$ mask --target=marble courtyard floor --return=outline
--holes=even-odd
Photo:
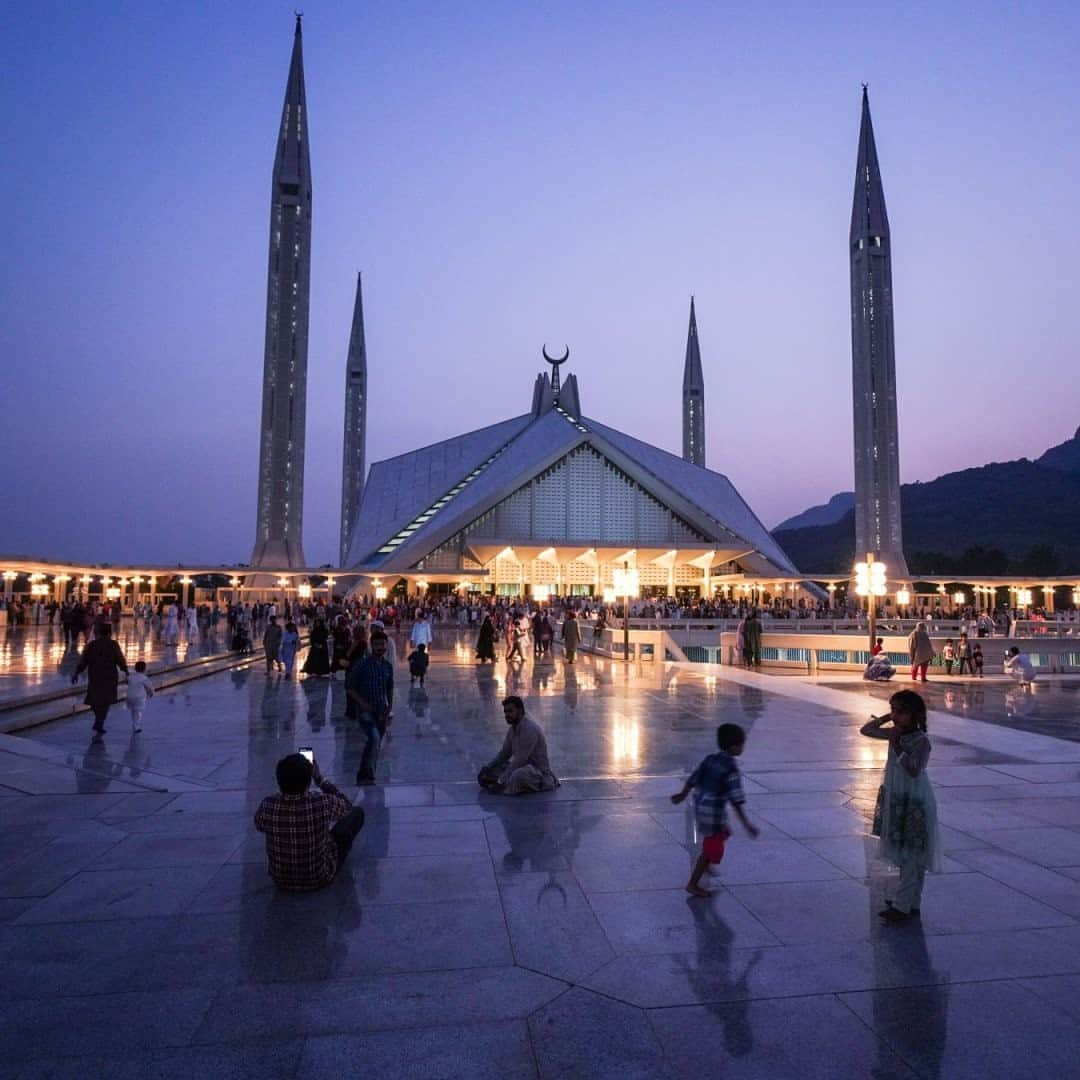
[[[324,772],[350,793],[363,740],[343,718],[343,684],[323,679],[288,683],[253,666],[186,683],[151,700],[142,735],[134,738],[122,707],[112,712],[105,740],[92,743],[85,713],[0,740],[0,1076],[26,1077],[764,1077],[1076,1077],[1080,999],[1080,751],[1070,682],[1040,684],[1061,737],[1011,723],[1002,688],[986,686],[978,709],[958,709],[931,695],[932,776],[944,825],[945,872],[928,878],[921,921],[890,929],[878,924],[890,870],[876,862],[867,826],[886,748],[856,732],[876,701],[863,686],[686,665],[625,666],[591,657],[477,669],[464,638],[440,632],[425,691],[409,688],[405,667],[377,787],[362,791],[368,822],[336,883],[317,894],[276,894],[251,815],[273,785],[274,762],[299,744],[313,744]],[[744,769],[749,811],[762,836],[734,835],[710,901],[690,900],[683,890],[690,863],[685,812],[667,801],[728,719],[750,729]],[[499,700],[519,692],[545,729],[562,788],[553,793],[508,800],[479,793],[472,778],[505,733]]]

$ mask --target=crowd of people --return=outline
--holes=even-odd
[[[598,634],[618,612],[584,601],[561,608],[492,600],[484,603],[436,600],[423,603],[389,604],[363,597],[344,605],[255,604],[185,610],[172,603],[135,616],[157,626],[164,639],[178,633],[198,634],[224,620],[234,641],[261,632],[267,677],[292,678],[301,643],[300,628],[308,629],[307,654],[301,671],[312,679],[343,675],[346,692],[345,722],[355,723],[366,738],[356,777],[358,787],[377,783],[380,750],[391,723],[397,662],[395,636],[408,623],[410,683],[424,685],[434,643],[433,622],[452,623],[475,630],[476,663],[494,663],[500,644],[509,663],[523,662],[527,647],[537,661],[545,661],[560,633],[567,663],[573,663],[584,623]],[[899,879],[879,916],[887,923],[900,924],[920,915],[925,873],[941,866],[935,796],[926,773],[930,753],[925,702],[912,690],[892,695],[889,715],[869,719],[861,734],[890,742],[872,830],[880,839],[880,856],[900,868]],[[264,798],[255,816],[255,826],[265,837],[269,873],[280,889],[304,891],[321,888],[333,882],[364,825],[364,811],[322,774],[312,751],[305,749],[282,758],[276,769],[278,792]],[[694,818],[702,846],[685,888],[693,898],[710,896],[703,876],[718,869],[731,833],[727,816],[730,807],[751,837],[759,833],[748,817],[737,761],[748,739],[740,726],[726,722],[717,729],[717,751],[707,756],[671,800],[677,804],[692,796]],[[155,689],[142,661],[130,673],[105,607],[74,604],[60,621],[72,630],[72,645],[82,635],[88,638],[71,681],[86,673],[95,739],[104,735],[109,707],[117,702],[121,676],[127,677],[127,703],[134,734],[141,730],[144,710]],[[501,702],[507,729],[502,745],[476,776],[479,787],[492,795],[511,796],[554,790],[560,785],[551,763],[545,733],[519,696],[510,695]],[[739,654],[749,667],[760,663],[762,621],[756,609],[747,607],[740,615]],[[966,633],[945,643],[945,663],[981,675],[981,648]],[[935,651],[924,623],[908,639],[913,679],[924,680]],[[1013,646],[1004,667],[1020,683],[1035,677],[1029,660]],[[879,637],[871,661],[885,655]]]

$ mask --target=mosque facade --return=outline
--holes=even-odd
[[[412,592],[439,585],[468,591],[543,598],[554,595],[613,596],[628,594],[709,595],[761,574],[796,585],[798,571],[727,478],[586,416],[581,409],[577,379],[572,375],[561,385],[556,367],[536,379],[531,410],[489,426],[371,465],[363,492],[344,570],[391,586],[404,577]]]

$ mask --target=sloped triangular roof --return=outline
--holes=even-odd
[[[654,475],[663,483],[681,494],[711,519],[735,533],[763,555],[777,568],[796,574],[797,569],[725,475],[688,462],[673,454],[629,436],[592,419],[584,419],[583,423],[606,439]]]
[[[348,566],[358,565],[456,484],[519,434],[533,419],[532,414],[526,414],[373,464],[368,475],[349,548]]]
[[[576,419],[556,407],[537,417],[528,415],[371,466],[350,551],[349,566],[387,573],[403,572],[577,446],[586,441],[694,527],[729,547],[734,539],[756,552],[747,558],[759,572],[797,573],[796,569],[725,476],[693,464],[590,419]],[[442,506],[432,514],[432,506],[445,498]],[[459,462],[456,472],[449,463]]]

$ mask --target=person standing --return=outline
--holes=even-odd
[[[347,660],[345,667],[346,672],[365,655],[368,649],[368,633],[362,622],[358,622],[353,629]]]
[[[292,621],[288,621],[285,626],[280,645],[279,656],[284,669],[286,680],[292,679],[293,670],[296,656],[299,647],[299,637],[296,625]]]
[[[178,609],[175,603],[170,603],[167,609],[164,631],[164,645],[177,645],[179,637],[179,614]]]
[[[522,643],[525,638],[526,633],[521,620],[514,618],[509,621],[507,630],[508,642],[507,663],[515,659],[523,662],[524,658],[522,650]]]
[[[942,652],[942,657],[947,675],[951,676],[953,667],[955,660],[955,646],[952,638],[950,638],[945,641]]]
[[[550,651],[554,637],[554,631],[548,613],[545,612],[542,617],[540,627],[540,635],[541,657],[547,656]]]
[[[304,673],[313,676],[328,676],[330,672],[329,641],[329,634],[323,619],[317,616],[310,632],[308,654],[302,669]]]
[[[430,661],[426,651],[427,646],[420,642],[407,658],[410,672],[410,685],[414,684],[418,679],[420,687],[424,688],[426,674]]]
[[[745,622],[743,630],[744,638],[744,655],[747,666],[760,667],[761,659],[762,624],[758,615],[757,609],[752,609]]]
[[[332,643],[333,649],[332,653],[331,668],[334,673],[347,671],[352,640],[352,635],[346,615],[340,614],[333,620]]]
[[[543,649],[542,642],[542,615],[538,609],[532,616],[530,624],[534,659],[540,658]]]
[[[580,626],[573,610],[568,610],[563,623],[563,641],[565,652],[566,663],[574,663],[577,649],[580,641]]]
[[[426,652],[430,654],[432,643],[432,628],[422,608],[418,613],[410,634],[410,641],[415,652],[421,644],[426,646]]]
[[[965,672],[965,666],[969,675],[974,675],[972,661],[971,648],[967,633],[962,633],[956,646],[956,658],[958,662],[958,674],[962,676]]]
[[[927,669],[936,654],[931,640],[924,625],[919,622],[909,636],[908,641],[912,681],[920,680],[925,683],[927,679]]]
[[[88,687],[84,702],[92,708],[94,715],[93,731],[98,735],[105,734],[104,724],[110,706],[118,701],[119,672],[127,674],[128,669],[123,652],[113,638],[111,623],[102,623],[98,628],[97,636],[86,645],[71,680],[74,686],[83,670],[87,671]]]
[[[271,615],[263,639],[263,643],[265,654],[266,671],[269,675],[276,666],[281,667],[280,652],[283,634],[282,629],[278,624],[276,616]]]
[[[476,658],[478,662],[495,661],[495,628],[490,614],[485,614],[478,635],[476,647]]]
[[[152,684],[146,673],[147,666],[145,661],[140,660],[135,663],[135,671],[127,676],[126,705],[130,714],[132,729],[132,734],[139,734],[142,730],[142,720],[148,698],[155,696]]]
[[[376,783],[379,750],[386,732],[393,701],[393,665],[386,659],[387,637],[383,632],[373,632],[370,637],[369,652],[350,669],[346,677],[346,691],[358,721],[366,736],[366,742],[356,777],[358,784],[367,785]]]
[[[927,732],[927,714],[924,699],[913,690],[900,690],[890,698],[890,715],[871,718],[861,729],[862,736],[889,741],[887,761],[875,811],[873,833],[880,838],[880,858],[900,868],[900,878],[894,895],[879,914],[887,923],[901,923],[921,914],[921,899],[926,871],[940,872],[940,842],[935,795],[926,773],[931,747]]]

